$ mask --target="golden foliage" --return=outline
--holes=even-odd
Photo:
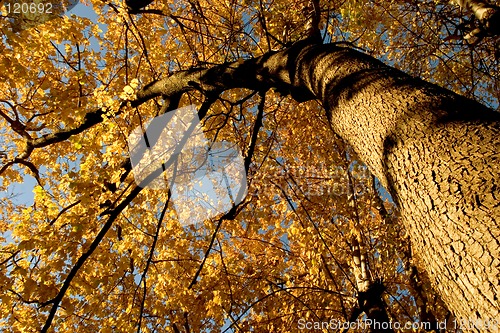
[[[298,332],[298,319],[346,322],[356,301],[349,235],[362,234],[368,255],[371,274],[386,281],[389,313],[396,322],[414,321],[419,315],[418,303],[424,298],[412,286],[410,271],[412,261],[405,236],[397,222],[397,213],[392,202],[383,196],[368,171],[332,132],[320,105],[315,102],[299,104],[270,90],[266,95],[263,124],[258,135],[250,169],[248,195],[235,219],[224,219],[198,277],[197,273],[219,222],[217,218],[195,225],[181,227],[171,203],[163,219],[160,215],[169,198],[166,192],[146,188],[133,196],[88,258],[80,265],[62,298],[50,327],[57,332],[141,332],[210,332],[215,331]],[[14,33],[5,15],[0,22],[0,107],[2,167],[27,149],[27,142],[79,126],[91,111],[104,108],[103,120],[78,134],[32,150],[28,160],[39,171],[39,184],[33,187],[33,201],[23,202],[10,195],[15,184],[26,190],[34,170],[17,162],[3,169],[0,265],[0,327],[3,332],[31,332],[41,330],[68,276],[97,239],[108,221],[107,208],[118,206],[135,188],[132,174],[126,174],[122,166],[128,155],[126,138],[132,129],[157,115],[162,100],[148,101],[136,107],[121,104],[135,99],[135,92],[148,83],[177,71],[259,56],[306,36],[304,10],[309,1],[204,0],[154,1],[143,14],[130,15],[121,1],[88,1],[83,4],[95,11],[96,21],[72,13]],[[340,2],[321,1],[322,27],[326,41],[347,41],[412,74],[429,79],[497,107],[498,101],[497,46],[492,39],[473,46],[462,40],[449,40],[451,22],[458,22],[456,8],[431,1],[369,1],[349,0]],[[224,92],[212,105],[203,121],[205,133],[211,140],[236,142],[245,155],[250,144],[260,97],[243,88]],[[447,313],[438,300],[428,297],[426,306],[440,319]],[[184,94],[179,105],[201,104],[204,98],[200,92]]]

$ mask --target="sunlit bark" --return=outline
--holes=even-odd
[[[500,170],[500,116],[483,105],[455,94],[450,91],[409,76],[353,49],[331,45],[317,45],[302,41],[285,51],[269,54],[246,62],[230,64],[189,74],[192,80],[190,85],[198,85],[208,90],[231,88],[238,86],[253,88],[257,85],[277,87],[291,92],[292,97],[300,101],[315,98],[319,99],[327,111],[333,129],[351,145],[391,194],[401,210],[402,220],[410,236],[415,254],[428,273],[434,286],[445,302],[458,318],[472,323],[480,321],[493,320],[499,316],[500,236],[499,174]],[[139,97],[147,98],[164,93],[183,84],[170,78],[147,87]]]
[[[492,35],[496,35],[500,34],[500,9],[496,6],[487,1],[477,0],[451,0],[451,2],[456,4],[460,6],[463,10],[471,10],[475,16],[481,23],[483,26],[482,28],[487,32]]]
[[[372,58],[353,50],[332,45],[308,46],[299,52],[291,70],[293,86],[305,87],[321,100],[329,115],[333,129],[352,145],[362,159],[390,192],[400,208],[403,222],[411,238],[414,250],[445,302],[458,318],[472,322],[498,319],[500,290],[499,286],[500,214],[499,194],[500,152],[500,116],[484,106],[391,68]]]

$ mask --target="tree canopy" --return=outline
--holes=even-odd
[[[428,331],[447,321],[450,333],[459,330],[449,305],[435,292],[418,255],[414,254],[407,230],[399,220],[398,208],[378,179],[373,176],[354,151],[332,128],[324,104],[271,78],[282,69],[275,59],[310,38],[361,52],[414,76],[434,83],[497,110],[499,106],[498,66],[500,54],[496,26],[487,19],[498,17],[494,4],[476,8],[470,1],[414,1],[190,0],[141,2],[137,1],[81,1],[95,11],[95,21],[72,13],[32,22],[33,18],[9,12],[6,2],[2,6],[0,55],[1,189],[0,326],[4,332],[272,332],[298,332],[316,323],[330,323],[319,328],[326,332],[338,331],[335,326],[362,319],[385,318],[396,324],[413,323],[417,331]],[[243,156],[248,185],[246,198],[226,212],[204,220],[203,211],[193,207],[192,213],[204,221],[198,224],[180,224],[170,189],[143,188],[134,181],[127,139],[134,128],[140,128],[159,115],[187,105],[196,105],[205,137],[211,142],[227,141],[236,144]],[[32,202],[19,202],[13,186],[35,178]],[[255,68],[274,68],[271,76]],[[366,331],[366,327],[354,326],[349,331]]]

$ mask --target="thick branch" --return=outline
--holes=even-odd
[[[132,107],[137,107],[149,100],[161,96],[168,98],[181,95],[186,92],[194,90],[200,90],[205,93],[214,93],[236,88],[246,88],[260,91],[275,88],[285,94],[291,93],[294,98],[300,101],[308,100],[314,97],[303,89],[294,89],[290,84],[290,72],[287,68],[293,63],[298,51],[306,45],[318,42],[317,38],[310,38],[296,43],[289,48],[279,52],[270,52],[260,57],[223,64],[210,68],[200,68],[177,72],[166,78],[152,82],[146,86],[136,94],[137,98],[129,102]],[[52,144],[64,141],[73,136],[79,134],[101,122],[106,111],[103,107],[86,114],[82,122],[76,127],[53,133],[34,139],[27,139],[26,149],[17,157],[21,159],[28,159],[33,149],[45,147]],[[127,102],[123,102],[116,114],[120,115]]]
[[[141,191],[141,187],[136,186],[118,206],[111,213],[108,219],[92,242],[89,248],[80,256],[64,281],[62,286],[55,298],[45,303],[44,305],[52,304],[52,306],[43,328],[41,329],[41,333],[45,333],[48,332],[60,304],[73,279],[87,260],[97,248],[109,229],[110,229],[113,223],[119,215],[137,195]]]

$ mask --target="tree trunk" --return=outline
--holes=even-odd
[[[500,115],[484,106],[439,87],[409,76],[357,51],[332,45],[310,45],[289,53],[287,60],[291,83],[296,90],[306,88],[322,102],[328,113],[332,128],[353,147],[374,174],[389,191],[401,210],[402,219],[420,263],[428,272],[435,288],[458,319],[471,326],[491,323],[499,318],[500,222]]]
[[[289,91],[296,100],[301,101],[316,98],[323,103],[334,131],[348,142],[390,193],[399,207],[403,222],[421,267],[427,271],[433,285],[454,315],[463,323],[488,330],[485,325],[493,323],[499,316],[500,227],[500,179],[500,115],[480,104],[392,68],[365,54],[333,44],[319,45],[312,39],[306,39],[281,52],[272,52],[257,58],[225,64],[208,69],[197,69],[177,73],[148,85],[138,94],[137,104],[156,96],[170,96],[196,88],[209,94],[237,87],[244,87],[257,90],[274,87],[281,91]]]
[[[354,322],[359,319],[359,315],[364,312],[368,320],[366,322],[370,328],[369,332],[374,333],[394,333],[386,309],[386,305],[382,296],[386,288],[381,280],[373,280],[368,271],[368,263],[364,247],[362,239],[359,234],[352,237],[353,257],[353,268],[358,295],[357,294],[358,306],[354,309],[349,321]],[[348,331],[348,329],[344,329],[344,333]]]

